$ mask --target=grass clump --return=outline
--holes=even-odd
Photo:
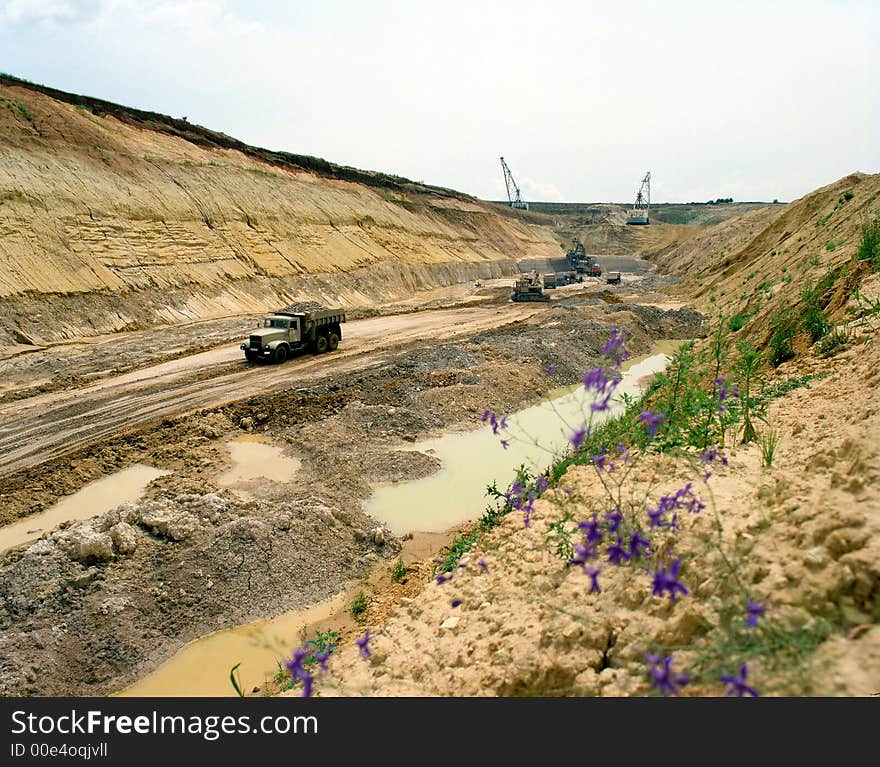
[[[399,558],[395,563],[391,569],[391,578],[396,582],[401,582],[409,572],[409,568],[404,564],[402,558]]]
[[[771,468],[775,457],[779,442],[779,434],[777,430],[772,427],[758,435],[758,440],[761,451],[762,466],[766,468]]]
[[[773,317],[771,322],[772,334],[770,341],[770,361],[773,366],[777,367],[795,356],[793,344],[797,329],[797,322],[790,311],[783,311]]]
[[[880,271],[880,217],[876,217],[873,221],[863,225],[862,229],[860,242],[856,254],[856,259],[867,262],[872,271]]]
[[[353,600],[350,609],[351,613],[354,617],[358,617],[366,611],[367,603],[367,598],[364,591],[360,591]]]

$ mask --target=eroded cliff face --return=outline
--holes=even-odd
[[[336,177],[278,160],[282,155],[229,148],[199,136],[171,135],[166,124],[60,100],[25,86],[1,81],[0,96],[0,343],[40,343],[175,322],[270,309],[293,300],[309,299],[349,306],[377,306],[439,285],[513,273],[517,258],[557,256],[562,252],[549,230],[469,197],[396,179],[385,185],[380,176],[334,167]]]

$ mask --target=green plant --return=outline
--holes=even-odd
[[[759,435],[758,441],[761,450],[762,466],[769,469],[773,463],[779,443],[779,432],[775,429],[771,427]]]
[[[834,240],[830,240],[825,244],[825,249],[830,252],[832,252],[837,249],[838,244]]]
[[[239,697],[243,698],[245,697],[244,693],[241,688],[239,680],[236,674],[238,669],[241,664],[237,663],[231,668],[229,678],[232,685],[235,691]]]
[[[748,322],[750,318],[750,314],[746,312],[741,311],[731,317],[728,323],[728,327],[731,332],[736,332],[742,329]]]
[[[360,591],[355,597],[351,605],[350,609],[353,616],[357,617],[361,615],[365,612],[367,605],[367,598],[364,591]]]
[[[395,563],[391,569],[391,577],[396,582],[402,581],[409,571],[409,569],[403,562],[402,558],[399,558]]]
[[[804,328],[810,336],[813,343],[817,342],[829,332],[831,327],[820,303],[820,287],[809,286],[801,293],[802,305],[801,321]]]
[[[786,310],[774,316],[771,321],[772,333],[770,341],[770,362],[775,368],[794,357],[793,341],[796,333],[797,323],[791,312]]]
[[[753,386],[760,382],[760,372],[763,365],[763,358],[759,351],[750,343],[743,341],[738,344],[739,356],[736,363],[737,378],[740,382],[740,403],[742,410],[742,417],[743,429],[742,444],[747,444],[757,440],[757,434],[752,421],[752,415],[758,407],[757,401],[753,398],[752,393]]]
[[[868,262],[870,268],[874,271],[880,271],[880,217],[877,217],[871,222],[863,224],[862,229],[860,242],[856,252],[856,259]]]

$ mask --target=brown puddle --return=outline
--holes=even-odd
[[[125,469],[92,482],[73,494],[62,499],[46,510],[0,528],[0,552],[35,541],[64,522],[85,520],[105,513],[124,503],[131,503],[139,499],[150,482],[171,472],[142,464],[136,464]]]
[[[281,483],[290,482],[301,468],[301,461],[297,458],[285,455],[283,447],[265,441],[258,436],[243,436],[227,443],[233,466],[218,479],[219,485],[227,487],[239,487],[263,480]]]
[[[224,697],[237,695],[229,679],[232,667],[238,664],[237,677],[242,690],[247,693],[262,686],[278,672],[280,660],[289,656],[292,649],[301,645],[318,630],[340,629],[342,624],[354,624],[349,611],[352,593],[348,588],[327,599],[303,609],[286,612],[274,617],[213,633],[189,643],[147,676],[113,695],[120,697]],[[439,533],[416,533],[405,542],[401,556],[406,564],[432,557],[451,541],[456,530]],[[391,561],[383,560],[376,565],[375,574],[387,573]]]
[[[554,456],[569,446],[569,439],[574,430],[591,418],[594,427],[606,417],[616,415],[624,410],[621,395],[639,396],[655,374],[665,368],[675,350],[684,342],[664,340],[656,343],[650,354],[628,360],[622,367],[623,377],[618,387],[609,412],[596,417],[590,415],[590,402],[581,384],[553,391],[543,402],[509,415],[509,428],[496,436],[488,426],[471,432],[449,434],[408,447],[436,456],[444,465],[440,471],[422,479],[392,484],[375,485],[365,510],[369,516],[387,526],[398,536],[413,530],[441,531],[461,523],[479,519],[486,507],[485,487],[495,479],[502,485],[509,482],[521,464],[537,474],[551,463]],[[502,437],[510,442],[505,450],[499,443]]]
[[[277,672],[280,660],[290,655],[290,650],[302,644],[302,633],[313,625],[327,619],[345,609],[347,592],[341,592],[328,599],[302,610],[292,611],[261,621],[207,635],[188,644],[146,677],[114,694],[121,697],[224,697],[237,695],[230,681],[230,670],[236,664],[240,664],[237,674],[241,688],[247,692],[263,684]]]

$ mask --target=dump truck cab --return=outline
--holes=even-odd
[[[301,318],[288,316],[270,315],[259,321],[256,328],[251,332],[248,344],[241,345],[248,358],[256,358],[257,352],[251,354],[247,352],[254,350],[259,350],[258,354],[265,358],[273,358],[280,345],[286,345],[289,349],[300,345]]]

